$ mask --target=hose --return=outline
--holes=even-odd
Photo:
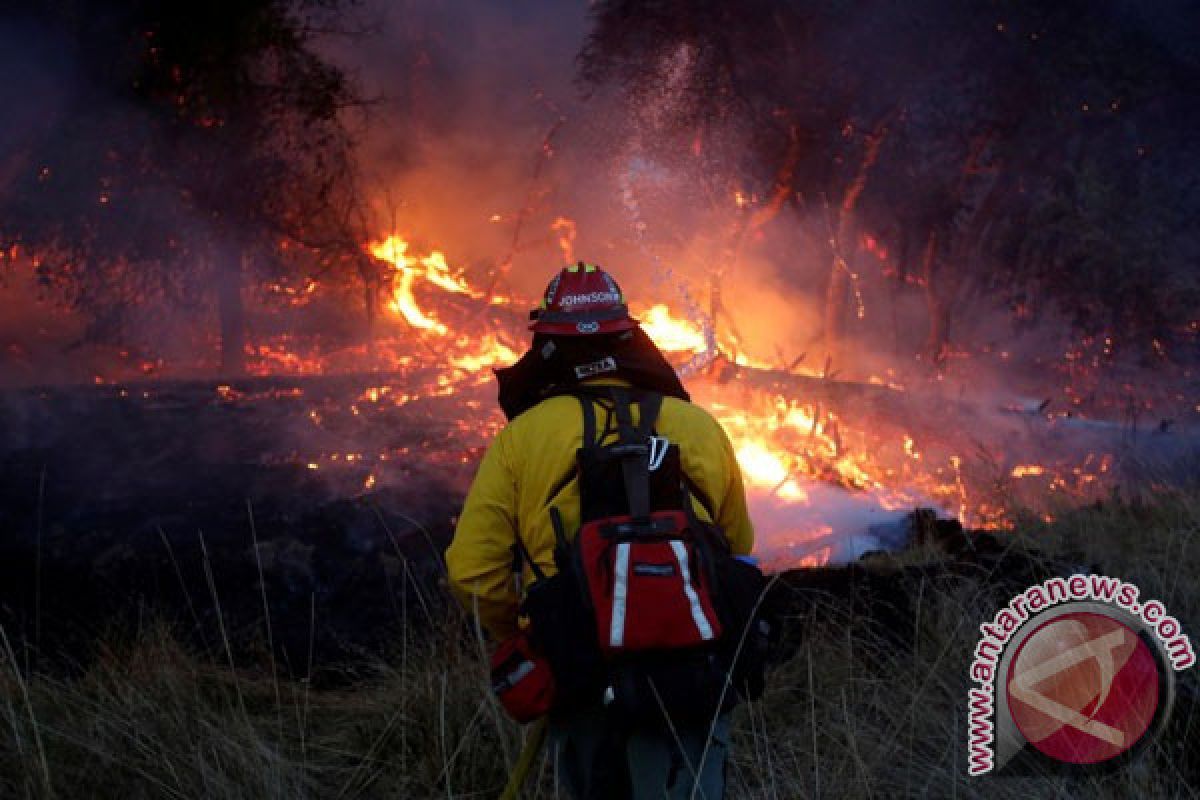
[[[499,800],[516,800],[532,766],[542,748],[546,738],[547,730],[547,719],[543,717],[534,723],[523,749],[520,753]]]

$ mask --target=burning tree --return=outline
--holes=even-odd
[[[236,373],[243,369],[246,316],[242,290],[249,280],[285,282],[323,268],[357,273],[370,285],[374,267],[361,255],[362,223],[356,201],[351,145],[343,111],[359,101],[347,78],[314,50],[314,29],[337,11],[337,4],[260,0],[252,2],[158,3],[93,0],[82,3],[25,3],[26,22],[73,57],[62,106],[38,120],[4,157],[11,177],[0,190],[0,235],[9,254],[24,253],[53,294],[89,317],[88,339],[109,343],[127,338],[131,319],[218,310],[222,371]]]
[[[1196,149],[1185,140],[1200,114],[1193,91],[1198,66],[1161,45],[1120,3],[1011,4],[987,2],[920,4],[802,4],[779,2],[612,2],[593,4],[593,30],[581,56],[583,83],[595,90],[617,87],[634,129],[652,127],[652,135],[640,137],[656,159],[686,160],[708,185],[708,195],[741,212],[728,238],[727,270],[753,231],[775,219],[789,220],[787,235],[805,252],[822,253],[823,275],[790,271],[783,279],[824,297],[823,346],[832,353],[866,311],[863,298],[873,277],[891,297],[913,290],[925,306],[926,334],[910,351],[939,367],[965,336],[961,323],[980,310],[1009,307],[1020,325],[1038,314],[1063,313],[1092,337],[1102,331],[1151,351],[1191,323],[1196,295],[1189,262],[1197,242],[1186,221],[1200,205],[1189,165]]]

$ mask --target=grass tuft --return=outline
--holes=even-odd
[[[183,798],[462,798],[498,796],[528,731],[505,720],[487,690],[482,643],[463,613],[434,597],[422,602],[420,630],[427,630],[427,614],[443,618],[437,633],[404,632],[393,659],[365,659],[346,669],[346,689],[315,690],[302,678],[285,678],[265,654],[261,668],[252,671],[187,649],[164,623],[145,627],[132,641],[108,640],[88,669],[65,678],[19,665],[4,636],[0,677],[0,797]],[[998,576],[981,572],[920,580],[898,631],[871,623],[853,605],[831,598],[808,603],[791,627],[805,632],[789,656],[773,668],[765,697],[736,711],[729,796],[750,798],[1043,797],[1190,797],[1195,776],[1193,702],[1182,704],[1166,736],[1126,770],[1073,776],[1054,773],[970,780],[965,773],[965,705],[968,665],[981,622],[995,614]],[[1200,636],[1200,543],[1200,495],[1176,492],[1130,503],[1061,510],[1051,523],[1030,515],[1013,535],[1012,547],[1033,546],[1064,561],[1130,580],[1164,603],[1192,637]],[[536,763],[525,797],[556,798],[553,764],[545,757]],[[1197,697],[1192,673],[1181,675],[1181,697]],[[934,552],[905,555],[905,559],[937,560]]]

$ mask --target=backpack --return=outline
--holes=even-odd
[[[530,620],[530,645],[548,664],[554,683],[553,708],[561,711],[601,701],[616,715],[644,724],[705,720],[761,693],[766,656],[776,627],[762,604],[767,581],[757,567],[732,555],[721,529],[695,515],[691,498],[713,511],[682,470],[679,445],[654,432],[663,396],[621,387],[577,387],[570,392],[579,399],[583,415],[583,444],[575,459],[581,499],[580,529],[569,539],[558,508],[549,509],[556,536],[555,559],[559,572],[546,578],[537,568],[521,609]],[[596,402],[607,411],[603,427],[597,425]],[[518,536],[518,553],[533,564]],[[630,408],[637,403],[640,419],[635,426]],[[616,442],[602,444],[615,431]]]

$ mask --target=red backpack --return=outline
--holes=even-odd
[[[521,611],[531,620],[530,647],[549,664],[554,684],[553,708],[564,709],[602,701],[613,711],[631,719],[654,723],[708,718],[761,691],[765,650],[771,629],[759,611],[767,583],[756,567],[732,556],[721,530],[693,514],[693,498],[709,507],[682,470],[679,445],[655,433],[663,396],[621,387],[576,387],[573,391],[583,412],[583,438],[575,469],[551,494],[552,498],[571,478],[579,477],[581,528],[569,539],[559,509],[549,509],[556,534],[557,574],[547,577],[533,563],[518,536],[518,554],[534,566],[536,580],[528,589]],[[603,425],[597,423],[596,405],[605,409]],[[637,424],[633,422],[632,405],[639,409]]]
[[[679,445],[653,433],[663,398],[655,393],[639,397],[640,421],[633,424],[629,390],[615,388],[607,391],[612,401],[608,423],[596,436],[595,405],[589,395],[580,395],[584,416],[584,440],[577,456],[581,499],[581,526],[574,539],[574,565],[592,611],[601,651],[610,658],[632,653],[686,649],[717,643],[723,631],[713,601],[710,557],[692,522],[691,506],[682,480]],[[602,445],[614,418],[618,438],[613,444]],[[562,525],[556,508],[552,510],[558,528]]]

